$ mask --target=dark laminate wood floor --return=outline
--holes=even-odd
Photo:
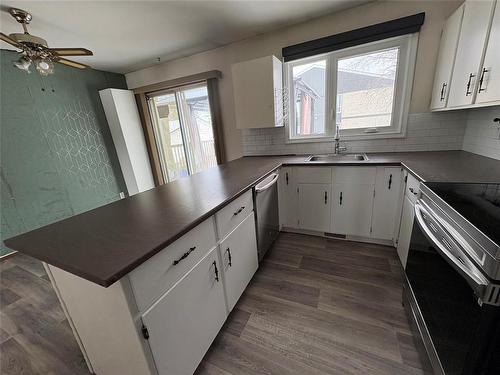
[[[70,375],[89,374],[85,361],[46,274],[41,262],[27,256],[19,254],[0,263],[0,374],[5,375],[28,375],[37,374]]]
[[[401,301],[402,285],[402,269],[394,248],[286,233],[282,233],[264,261],[198,369],[196,375],[285,374],[369,374],[373,375],[408,374],[430,374],[428,365],[422,363],[417,352]]]
[[[264,261],[198,369],[196,375],[294,374],[298,375],[319,374],[424,374],[409,328],[401,302],[401,267],[394,248],[293,234],[282,233]],[[0,330],[1,374],[89,374],[83,358],[41,264],[32,258],[20,255],[0,263],[1,295]]]

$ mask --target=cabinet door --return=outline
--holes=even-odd
[[[282,116],[282,103],[281,86],[274,87],[282,82],[281,62],[274,56],[268,56],[238,63],[231,65],[232,77],[236,125],[237,129],[274,127],[283,125]]]
[[[458,45],[448,102],[448,107],[457,107],[471,104],[474,102],[476,89],[487,36],[490,25],[494,1],[466,1],[465,7]]]
[[[258,267],[258,261],[254,215],[252,213],[232,232],[221,243],[220,247],[224,272],[224,282],[226,293],[229,313],[231,311],[243,292],[256,271]]]
[[[439,50],[439,54],[436,66],[432,96],[431,109],[438,109],[446,107],[447,101],[455,58],[464,9],[464,5],[462,5],[448,18],[443,29]]]
[[[298,184],[298,208],[299,228],[301,229],[312,230],[322,232],[328,232],[330,226],[331,188],[331,184]]]
[[[369,184],[333,183],[333,194],[331,229],[332,233],[369,237],[372,216],[374,184]]]
[[[375,193],[373,209],[372,231],[370,236],[379,239],[393,240],[394,234],[396,227],[396,221],[399,220],[401,204],[400,198],[401,194],[401,167],[390,168],[378,167],[375,188]]]
[[[397,250],[400,260],[405,269],[407,259],[412,230],[413,226],[414,216],[414,205],[407,196],[404,199],[399,236]]]
[[[480,74],[478,91],[477,96],[476,103],[483,103],[500,104],[500,1],[497,1],[491,28],[482,70]]]
[[[279,191],[279,209],[280,225],[285,227],[296,228],[297,226],[297,207],[298,201],[297,188],[294,182],[293,168],[289,167],[285,167],[280,170]]]
[[[142,316],[142,320],[149,332],[149,342],[158,373],[162,375],[192,375],[225,321],[226,317],[226,309],[221,275],[222,271],[218,258],[217,248],[214,248],[183,278],[148,311]]]

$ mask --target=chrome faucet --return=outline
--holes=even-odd
[[[348,148],[344,146],[340,146],[340,127],[337,123],[335,126],[334,145],[334,155],[337,155],[341,153],[341,152],[345,152],[347,149]]]

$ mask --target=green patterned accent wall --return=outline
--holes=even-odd
[[[1,220],[1,240],[0,256],[10,252],[3,244],[4,239],[100,206],[119,199],[119,194],[126,189],[98,91],[105,88],[127,88],[124,75],[88,69],[80,70],[56,64],[54,74],[44,78],[35,71],[28,74],[17,69],[11,63],[19,57],[16,52],[1,50],[0,100],[1,110],[0,136]]]

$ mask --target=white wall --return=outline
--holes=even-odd
[[[295,25],[271,33],[265,34],[185,58],[175,60],[127,74],[126,78],[129,89],[192,74],[216,69],[222,71],[223,77],[220,82],[221,107],[227,156],[229,160],[243,156],[242,134],[240,130],[236,129],[235,122],[231,76],[231,64],[242,61],[273,54],[281,57],[281,49],[286,46],[321,37],[330,35],[424,11],[427,17],[420,33],[418,50],[410,113],[417,114],[428,112],[429,108],[434,72],[442,26],[445,19],[460,5],[461,1],[377,1]]]
[[[465,134],[463,144],[463,150],[500,160],[500,123],[493,123],[493,119],[500,116],[500,106],[483,108],[471,110],[467,111],[467,116]]]

